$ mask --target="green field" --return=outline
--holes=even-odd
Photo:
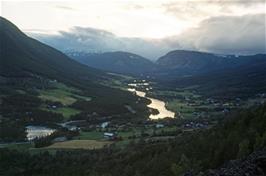
[[[70,87],[67,86],[61,83],[55,83],[54,88],[43,90],[40,91],[39,93],[40,93],[39,97],[43,100],[47,100],[55,102],[61,102],[64,106],[70,105],[77,101],[77,99],[82,99],[86,101],[90,101],[92,97],[88,97],[80,95],[81,93],[81,91],[77,89]]]
[[[81,131],[79,136],[78,136],[73,139],[86,140],[99,140],[103,139],[103,136],[104,132],[93,131],[89,132],[85,132]]]
[[[41,108],[42,109],[47,111],[51,111],[53,112],[62,114],[65,118],[66,119],[68,119],[73,115],[80,113],[80,110],[75,109],[69,106],[76,102],[79,98],[80,99],[87,101],[91,101],[91,97],[84,96],[80,95],[82,94],[82,91],[78,90],[78,89],[67,86],[61,83],[54,83],[53,88],[42,90],[39,91],[39,99],[40,97],[43,101],[58,102],[62,103],[63,107],[59,107],[55,109],[48,109],[44,103]]]
[[[73,115],[75,115],[81,112],[81,111],[78,110],[73,108],[67,107],[61,107],[63,108],[58,108],[54,110],[50,110],[46,109],[45,110],[51,111],[53,112],[62,114],[66,120],[68,119]]]
[[[186,113],[190,113],[194,112],[195,108],[191,107],[192,106],[186,105],[188,104],[177,99],[174,100],[169,102],[168,102],[166,106],[171,110],[175,111],[176,112]]]
[[[25,143],[17,144],[19,143],[15,144],[17,143],[12,144],[13,143],[9,144],[2,144],[1,143],[0,148],[5,148],[21,151],[25,151],[29,149],[30,148],[34,147],[34,144],[32,143]]]

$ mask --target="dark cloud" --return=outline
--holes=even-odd
[[[265,14],[254,14],[256,15],[232,16],[223,16],[210,18],[201,22],[199,27],[190,29],[178,36],[173,37],[168,40],[168,44],[172,47],[181,47],[187,49],[191,49],[205,51],[223,53],[238,53],[242,54],[261,53],[265,53],[266,48],[265,43],[265,32],[266,28],[265,23]]]

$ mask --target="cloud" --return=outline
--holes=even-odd
[[[170,14],[176,17],[177,19],[182,20],[192,20],[194,21],[201,20],[212,17],[216,16],[229,15],[242,15],[252,13],[264,13],[265,11],[265,0],[189,0],[187,1],[175,1],[166,3],[161,6],[164,8],[165,13]]]
[[[233,16],[223,16],[210,18],[205,20],[201,22],[197,28],[192,28],[175,37],[172,37],[167,40],[168,44],[172,47],[181,47],[187,49],[192,49],[196,50],[212,52],[221,53],[236,53],[243,54],[262,53],[266,53],[265,34],[265,28],[266,30],[265,21],[265,14],[254,14],[256,15]]]
[[[112,33],[104,30],[92,28],[77,27],[73,27],[70,31],[59,31],[59,35],[52,35],[37,33],[33,33],[29,32],[27,34],[45,43],[62,51],[66,51],[70,50],[90,52],[96,52],[119,51],[123,51],[132,52],[143,56],[153,60],[155,59],[163,53],[169,52],[169,48],[162,44],[162,41],[155,39],[152,40],[150,39],[135,38],[119,37]]]
[[[55,8],[65,10],[69,10],[72,11],[77,9],[72,8],[72,7],[60,5],[56,5]]]
[[[68,31],[60,31],[58,35],[48,35],[33,33],[27,33],[37,39],[62,51],[71,50],[90,52],[124,51],[131,52],[141,55],[150,59],[154,60],[172,50],[179,49],[193,50],[225,54],[245,54],[266,53],[265,38],[265,14],[248,14],[250,15],[236,16],[224,16],[212,17],[204,20],[194,28],[190,28],[178,35],[161,39],[153,39],[133,38],[119,37],[112,33],[104,30],[92,28],[75,27]]]

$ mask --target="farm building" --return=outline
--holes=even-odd
[[[108,139],[109,140],[115,140],[117,138],[117,134],[115,133],[105,132],[104,134],[104,138]]]

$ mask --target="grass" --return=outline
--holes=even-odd
[[[167,101],[166,106],[166,108],[174,112],[178,113],[180,112],[183,118],[190,119],[196,117],[196,116],[192,113],[197,111],[196,108],[200,108],[202,103],[201,96],[192,91],[194,90],[192,89],[188,88],[184,88],[182,89],[178,89],[169,91],[167,90],[155,90],[150,93],[152,95],[156,97],[159,97],[164,100]]]
[[[195,108],[188,105],[184,102],[179,101],[181,100],[176,99],[175,100],[168,102],[166,106],[171,110],[175,111],[173,112],[188,113],[193,113],[195,110]]]
[[[163,90],[163,91],[161,90],[157,90],[149,93],[156,95],[157,96],[174,96],[172,97],[176,96],[189,97],[196,96],[196,95],[192,93],[191,91],[187,90],[181,90],[171,91]],[[199,96],[198,94],[197,97],[198,96]]]
[[[85,132],[81,131],[79,136],[78,136],[73,139],[84,140],[100,140],[104,139],[104,132],[94,131],[89,132]],[[118,132],[118,137],[120,137],[120,135],[123,139],[127,139],[129,137],[134,135],[134,134],[138,135],[141,133],[138,131],[129,131],[127,132]]]
[[[90,97],[83,96],[75,94],[73,95],[72,96],[77,99],[81,99],[86,101],[90,101],[93,99]]]
[[[45,148],[52,149],[98,149],[102,148],[111,144],[113,142],[108,141],[104,141],[88,140],[72,140],[68,141],[55,143],[48,147]]]
[[[85,132],[81,131],[79,136],[75,137],[75,139],[84,140],[99,140],[103,139],[103,136],[104,132],[93,131],[89,132]]]
[[[108,81],[104,81],[100,84],[106,85],[104,86],[120,89],[126,91],[127,91],[128,86],[127,86],[126,82],[132,81],[136,78],[134,78],[130,76],[114,73],[106,73],[113,77],[107,80]]]
[[[119,141],[115,143],[115,146],[119,148],[124,148],[128,145],[129,145],[132,140],[124,139],[121,141]]]
[[[78,100],[76,99],[82,99],[86,101],[90,101],[91,99],[90,97],[82,96],[80,95],[81,91],[77,89],[70,87],[67,86],[61,83],[55,83],[54,88],[50,89],[42,90],[38,93],[40,93],[40,96],[39,97],[43,100],[47,100],[55,102],[60,102],[64,105],[67,106],[72,104]]]
[[[43,100],[47,100],[55,102],[60,102],[64,105],[66,106],[69,105],[73,104],[77,99],[73,97],[72,98],[72,93],[64,90],[56,89],[47,89],[49,90],[44,90],[40,91],[40,95],[39,97]]]
[[[23,151],[25,151],[29,149],[30,148],[34,147],[34,144],[32,143],[25,143],[17,144],[13,143],[15,144],[2,144],[1,143],[0,148],[6,148],[14,150]]]
[[[76,115],[76,114],[80,113],[80,110],[74,109],[75,108],[65,107],[61,107],[63,108],[58,108],[54,110],[48,110],[50,111],[58,113],[61,113],[64,117],[65,119],[69,119],[72,115]]]
[[[80,113],[80,111],[76,109],[67,106],[74,104],[78,99],[81,99],[87,101],[91,101],[91,97],[90,97],[79,95],[83,92],[75,88],[67,86],[61,83],[54,83],[53,88],[51,89],[42,90],[38,93],[40,93],[39,98],[40,98],[45,101],[46,100],[53,102],[60,102],[62,103],[64,107],[60,107],[56,109],[47,109],[45,104],[42,105],[41,109],[48,111],[50,111],[62,114],[65,118],[65,119],[69,119],[72,115],[76,115],[76,114]]]

